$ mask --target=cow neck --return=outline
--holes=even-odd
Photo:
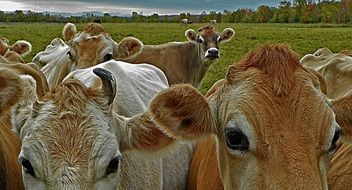
[[[194,87],[199,88],[201,85],[202,80],[204,77],[208,69],[211,64],[206,64],[202,50],[201,45],[198,43],[196,43],[192,42],[192,46],[193,45],[195,50],[191,57],[190,64],[188,64],[188,72],[190,76],[190,81],[188,82],[194,86]]]

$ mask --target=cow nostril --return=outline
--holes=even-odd
[[[208,52],[210,54],[217,55],[218,54],[218,50],[214,49],[209,49]]]

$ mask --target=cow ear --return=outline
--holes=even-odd
[[[184,138],[186,139],[190,139],[216,132],[216,127],[214,114],[209,103],[207,101],[195,88],[187,84],[182,84],[180,85],[175,85],[161,92],[156,96],[153,99],[150,104],[150,111],[156,123],[171,136]]]
[[[5,38],[1,37],[0,38],[0,56],[2,56],[6,53],[9,48],[8,44],[9,42],[9,40]]]
[[[36,90],[36,82],[34,78],[28,75],[22,75],[20,76],[22,83],[22,92],[21,96],[19,100],[11,109],[11,119],[13,130],[22,138],[26,135],[28,131],[24,126],[26,121],[30,118],[33,111],[33,106],[38,100]]]
[[[340,126],[342,131],[341,135],[342,139],[342,142],[352,143],[352,91],[349,91],[345,96],[335,99],[331,101],[332,107],[336,116],[336,120],[337,122]]]
[[[23,57],[24,56],[31,52],[32,48],[31,44],[27,41],[23,40],[20,40],[18,41],[10,47],[10,50],[14,51]]]
[[[153,120],[149,112],[143,113],[126,120],[122,130],[118,130],[123,132],[121,138],[121,147],[122,151],[135,150],[146,152],[153,152],[157,151],[168,150],[166,148],[174,142],[174,138],[167,136],[156,124]]]
[[[23,87],[22,81],[19,76],[12,71],[8,69],[0,69],[0,115],[6,111],[7,111],[19,100],[22,95],[22,85]]]
[[[76,26],[72,23],[68,23],[64,26],[63,31],[63,39],[67,42],[68,42],[73,39],[77,32]]]
[[[197,33],[192,29],[188,29],[187,31],[186,29],[185,35],[189,41],[196,41],[197,39]]]
[[[124,60],[133,57],[137,55],[141,52],[143,47],[143,43],[138,39],[133,37],[127,37],[123,39],[122,39],[120,43],[118,45],[116,42],[114,52],[114,56],[118,56],[115,58],[118,60]]]
[[[231,28],[228,28],[224,29],[220,36],[221,36],[221,42],[227,42],[231,40],[235,34],[235,31]]]

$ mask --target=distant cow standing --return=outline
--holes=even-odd
[[[181,21],[181,25],[185,24],[186,26],[188,23],[188,19],[182,19]]]
[[[218,22],[214,19],[212,20],[211,21],[210,19],[209,24],[214,25]]]
[[[221,43],[230,41],[235,34],[235,31],[231,28],[226,28],[220,33],[217,32],[214,27],[207,25],[207,26],[199,28],[197,33],[192,29],[186,30],[185,35],[189,40],[185,42],[171,42],[159,45],[144,45],[141,53],[131,58],[126,59],[125,61],[138,64],[141,63],[148,63],[154,65],[162,70],[168,78],[169,84],[186,83],[191,84],[197,88],[199,88],[202,80],[209,67],[216,59],[220,57],[219,45]]]

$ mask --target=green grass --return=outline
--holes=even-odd
[[[315,52],[318,48],[327,47],[334,52],[338,52],[344,49],[351,49],[350,44],[352,40],[351,25],[337,25],[315,24],[308,25],[300,24],[219,24],[215,26],[219,32],[227,27],[231,27],[237,32],[232,41],[221,46],[221,58],[214,64],[210,68],[203,81],[201,89],[204,94],[215,81],[225,76],[228,66],[236,62],[253,48],[260,44],[268,42],[275,43],[283,43],[287,44],[298,53],[300,57],[306,54]],[[197,29],[204,24],[191,24],[187,26],[182,26],[178,24],[147,23],[143,24],[138,23],[118,24],[108,24],[104,23],[103,25],[116,41],[120,41],[123,37],[132,36],[139,38],[145,44],[158,44],[173,41],[185,41],[184,31],[190,28]],[[42,50],[50,43],[53,38],[62,36],[61,32],[64,24],[44,23],[2,23],[0,26],[0,35],[7,38],[13,43],[17,40],[24,39],[32,43],[33,48],[32,52],[24,58],[27,62],[31,60],[35,54]],[[78,31],[82,28],[83,24],[78,24]]]

